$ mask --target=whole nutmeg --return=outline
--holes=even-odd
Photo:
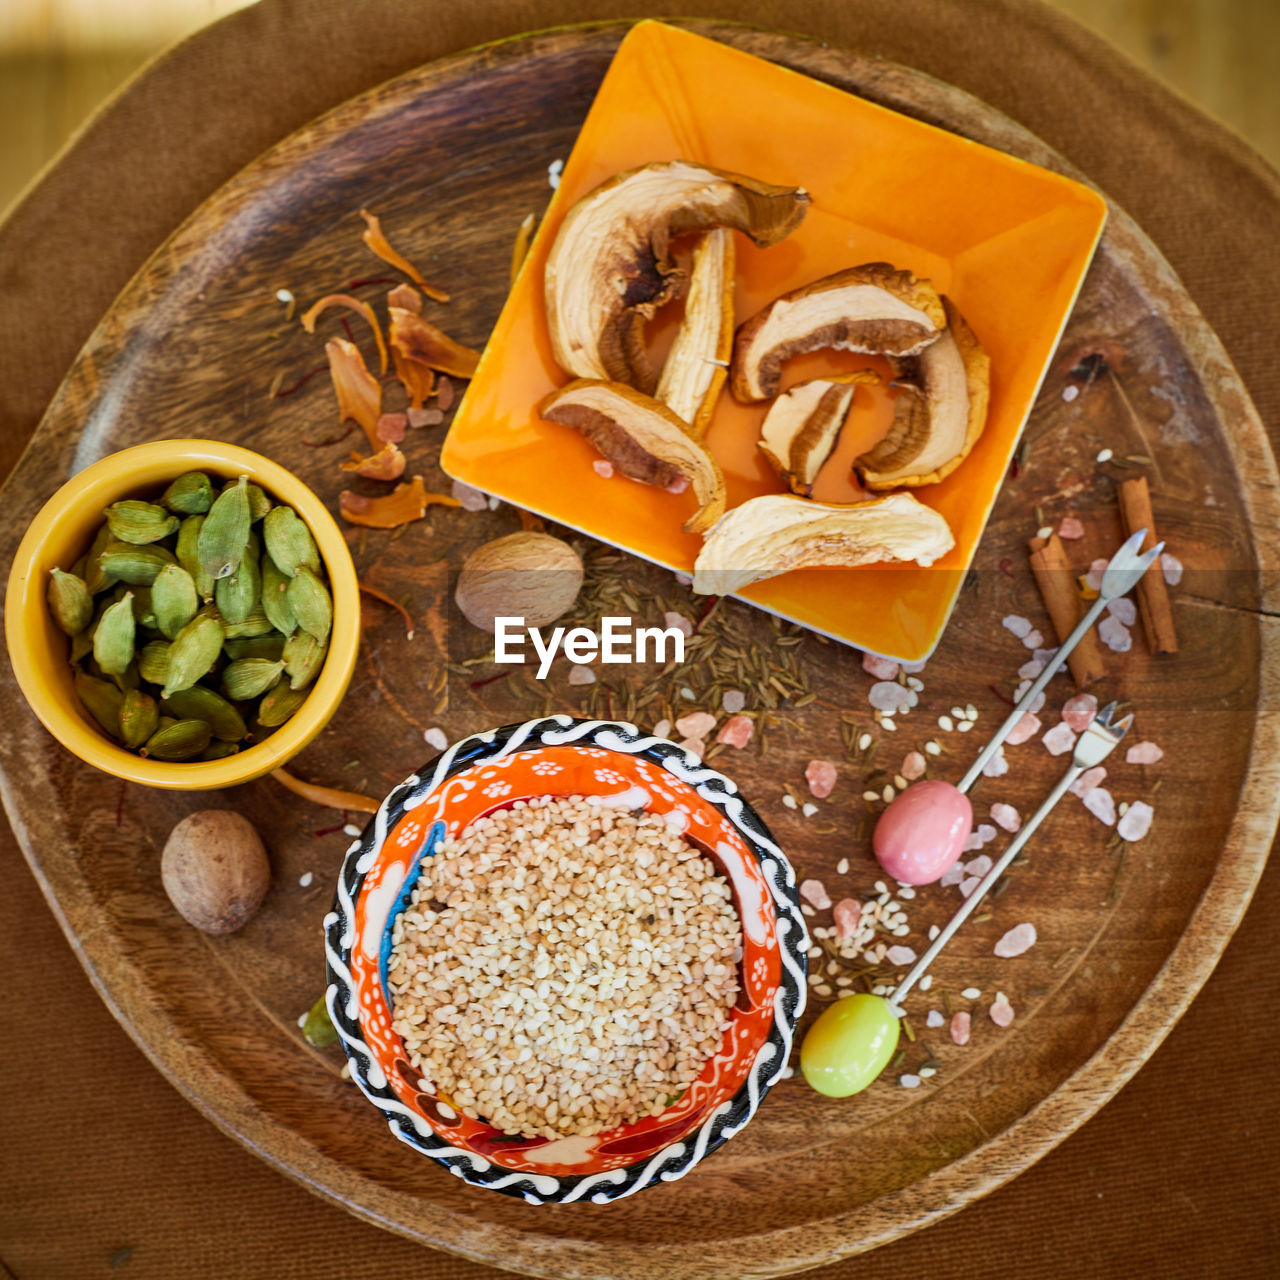
[[[192,813],[172,829],[162,853],[161,872],[164,889],[180,915],[194,926],[209,934],[227,934],[241,927],[256,913],[270,883],[270,868],[266,852],[256,829],[239,813],[221,810],[205,810]]]
[[[583,565],[576,551],[565,542],[544,532],[521,531],[496,539],[477,548],[464,562],[455,596],[459,608],[470,623],[483,630],[494,631],[496,617],[522,617],[526,626],[541,627],[564,615],[575,602],[583,581]]]

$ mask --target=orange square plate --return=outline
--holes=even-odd
[[[543,269],[560,222],[576,200],[615,173],[650,162],[682,158],[809,190],[813,203],[797,232],[764,251],[737,234],[736,318],[739,323],[777,295],[847,266],[880,259],[927,277],[954,300],[992,358],[989,423],[976,449],[946,481],[914,493],[945,516],[956,538],[954,549],[929,570],[910,565],[797,571],[750,585],[738,594],[755,605],[866,650],[910,661],[928,656],[942,634],[1022,429],[1098,242],[1107,211],[1103,198],[1079,183],[699,36],[649,20],[627,33],[603,81],[543,221],[450,431],[441,460],[446,473],[461,481],[669,568],[690,573],[702,539],[680,531],[694,500],[593,470],[598,453],[571,428],[540,421],[534,408],[548,392],[569,380],[552,359],[544,308]],[[729,507],[783,487],[754,446],[765,408],[739,406],[723,393],[705,441],[725,471]],[[884,387],[860,388],[841,440],[815,485],[814,499],[837,502],[864,498],[851,478],[850,462],[888,430],[893,392]],[[788,362],[785,384],[877,361],[846,353],[816,352]],[[680,314],[675,302],[649,326],[656,353],[669,343]]]

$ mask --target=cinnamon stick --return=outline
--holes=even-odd
[[[1171,605],[1161,565],[1158,560],[1144,575],[1138,586],[1138,608],[1149,649],[1153,654],[1177,653],[1178,646]],[[1143,552],[1151,549],[1158,541],[1147,480],[1145,475],[1121,482],[1118,492],[1120,510],[1127,537],[1145,527],[1146,535],[1142,545]]]
[[[1034,538],[1028,542],[1031,565],[1037,585],[1060,643],[1064,641],[1080,620],[1085,608],[1076,588],[1076,583],[1059,536],[1054,532],[1048,539]],[[1091,629],[1081,640],[1068,657],[1067,664],[1078,687],[1082,688],[1106,674],[1095,631]]]

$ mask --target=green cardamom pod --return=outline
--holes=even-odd
[[[234,624],[244,621],[259,603],[260,591],[259,549],[256,535],[251,534],[246,550],[234,574],[229,577],[220,579],[215,583],[215,601],[226,622]]]
[[[257,717],[258,723],[264,727],[272,728],[277,727],[289,719],[303,703],[308,695],[308,689],[293,689],[282,681],[263,696],[259,704]]]
[[[95,678],[78,669],[74,676],[74,688],[78,698],[104,731],[117,739],[120,733],[119,716],[125,695],[113,683]]]
[[[214,592],[214,583],[212,577],[206,573],[202,567],[198,553],[198,539],[205,520],[205,515],[194,515],[186,518],[180,526],[177,543],[176,552],[178,562],[190,575],[196,587],[198,596],[205,601],[211,600]]]
[[[287,599],[287,591],[290,578],[281,571],[267,551],[261,557],[260,568],[262,609],[276,630],[287,636],[297,629],[297,621]]]
[[[136,586],[133,591],[133,611],[136,625],[143,628],[156,629],[156,618],[153,604],[151,588],[144,586]]]
[[[261,487],[252,482],[247,482],[247,495],[249,500],[251,521],[256,523],[267,515],[273,507],[273,503]],[[223,487],[224,492],[238,482],[230,479]]]
[[[55,567],[52,571],[47,588],[47,599],[50,611],[60,628],[69,636],[73,637],[86,628],[92,620],[94,611],[92,595],[81,578]]]
[[[303,689],[312,682],[322,666],[327,650],[327,644],[305,631],[300,629],[286,640],[282,655],[291,687],[296,690]]]
[[[243,476],[223,491],[213,503],[198,534],[197,551],[201,567],[215,582],[234,573],[243,558],[248,543],[251,524],[250,503],[247,491],[247,477]]]
[[[139,500],[127,500],[117,502],[106,508],[104,513],[113,536],[119,541],[139,545],[157,542],[167,537],[178,529],[179,519],[160,506]]]
[[[308,1044],[322,1048],[335,1043],[339,1036],[328,1012],[324,995],[322,995],[309,1010],[303,1022],[303,1035]]]
[[[137,750],[158,730],[159,714],[155,699],[141,690],[133,689],[125,693],[119,714],[120,735],[126,746]]]
[[[178,721],[159,729],[147,740],[140,753],[144,756],[166,761],[186,760],[201,753],[209,746],[212,736],[210,726],[202,720],[189,719]]]
[[[238,753],[240,747],[236,743],[214,739],[201,755],[200,759],[204,761],[210,761],[229,757]]]
[[[161,570],[151,588],[151,599],[156,625],[163,635],[172,640],[182,628],[193,619],[199,609],[199,600],[194,582],[190,574],[179,565],[170,565]]]
[[[162,697],[168,699],[173,693],[190,688],[210,670],[220,653],[224,637],[222,623],[212,616],[201,613],[178,632],[170,646]]]
[[[141,678],[150,684],[163,685],[166,677],[170,644],[162,640],[154,640],[144,646],[138,655],[138,667]]]
[[[231,662],[223,672],[222,686],[227,697],[235,701],[242,701],[258,697],[278,682],[284,670],[284,662],[272,662],[262,659],[247,658]]]
[[[132,660],[122,673],[110,674],[111,679],[124,693],[139,688],[141,682],[137,662]]]
[[[262,658],[272,661],[279,661],[282,656],[285,637],[276,631],[260,636],[227,639],[224,644],[224,650],[230,660],[245,658]]]
[[[323,642],[327,639],[332,622],[332,601],[327,589],[316,574],[306,566],[300,566],[290,583],[286,595],[287,600],[300,628]]]
[[[132,593],[126,593],[121,600],[109,606],[101,616],[93,640],[93,656],[100,669],[107,675],[122,676],[133,660],[135,644],[135,624],[132,601]]]
[[[108,524],[104,523],[98,530],[86,556],[86,564],[83,576],[87,588],[93,596],[117,584],[118,578],[104,570],[100,562],[100,556],[114,540]]]
[[[179,476],[168,486],[159,501],[170,510],[187,516],[207,513],[214,499],[213,488],[209,476],[202,472],[192,471]]]
[[[240,712],[229,702],[213,690],[201,685],[196,685],[188,689],[176,692],[162,701],[161,710],[180,719],[198,719],[208,723],[215,738],[227,741],[240,741],[248,736],[248,729]]]
[[[158,545],[135,545],[113,540],[99,555],[98,561],[102,569],[113,580],[137,586],[150,586],[164,565],[177,563],[173,553]]]
[[[70,662],[74,665],[80,663],[84,658],[92,653],[93,643],[94,627],[90,625],[72,637],[70,649]]]
[[[259,603],[242,622],[236,623],[224,622],[225,635],[229,639],[237,639],[249,637],[260,637],[269,635],[273,630],[272,625],[265,615]]]
[[[293,578],[299,568],[305,566],[318,574],[321,567],[319,551],[308,527],[292,508],[278,505],[267,515],[263,527],[263,535],[266,548],[275,564],[286,577]]]

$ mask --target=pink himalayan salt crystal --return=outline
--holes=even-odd
[[[1008,734],[1005,741],[1007,745],[1019,745],[1038,735],[1042,726],[1038,717],[1027,711]]]
[[[1012,958],[1022,954],[1033,946],[1037,940],[1037,933],[1034,925],[1029,923],[1020,923],[1004,934],[994,947],[994,955],[1003,958]]]
[[[871,653],[863,653],[861,661],[863,669],[877,680],[887,681],[896,679],[900,670],[900,664],[896,661],[881,657]]]
[[[424,732],[424,739],[429,746],[438,751],[442,751],[446,749],[448,745],[448,739],[443,730],[438,727],[432,727]]]
[[[1033,630],[1022,638],[1022,642],[1025,647],[1032,650],[1038,650],[1042,648],[1044,643],[1044,638],[1042,634],[1039,630]]]
[[[671,724],[669,720],[664,718],[655,724],[653,730],[654,736],[662,738],[668,737],[671,731]]]
[[[1164,552],[1161,557],[1161,567],[1166,584],[1170,586],[1176,586],[1180,583],[1183,573],[1183,565],[1175,556],[1168,552]]]
[[[826,760],[814,759],[807,764],[805,771],[805,778],[811,793],[815,798],[822,799],[830,795],[839,776],[835,765]]]
[[[705,711],[695,711],[676,719],[674,728],[683,738],[703,738],[715,727],[716,717]]]
[[[1136,621],[1137,613],[1136,606],[1132,598],[1125,596],[1111,600],[1106,607],[1109,614],[1128,627],[1132,627]]]
[[[1017,674],[1021,680],[1028,681],[1033,680],[1043,672],[1046,663],[1040,656],[1036,655],[1023,664],[1018,670]]]
[[[1021,827],[1021,818],[1017,810],[1012,806],[1006,803],[997,803],[992,805],[989,812],[992,820],[996,825],[1011,833],[1016,833]]]
[[[441,375],[436,380],[436,399],[440,410],[447,411],[453,406],[455,395],[453,384],[447,376]]]
[[[902,945],[896,945],[889,948],[886,952],[886,958],[893,966],[903,966],[914,963],[917,958],[917,953],[910,947]]]
[[[722,698],[722,709],[732,716],[744,710],[746,700],[745,692],[737,689],[729,689],[724,692]]]
[[[961,882],[959,887],[962,897],[966,899],[975,891],[981,882],[982,877],[978,876],[967,876]]]
[[[700,759],[704,756],[706,749],[705,739],[689,737],[680,740],[678,746],[693,753]]]
[[[971,1015],[966,1011],[957,1011],[952,1017],[950,1023],[950,1037],[957,1046],[964,1046],[969,1042],[971,1029]]]
[[[1061,540],[1076,540],[1083,537],[1085,530],[1080,520],[1074,517],[1066,517],[1061,520],[1058,529],[1058,535]]]
[[[429,409],[424,407],[416,408],[410,407],[406,412],[408,423],[411,428],[419,429],[440,424],[444,421],[444,415],[437,409],[433,408]]]
[[[1114,800],[1109,790],[1101,786],[1095,786],[1085,793],[1082,798],[1082,803],[1091,813],[1106,825],[1111,826],[1116,822],[1116,809]]]
[[[454,480],[452,488],[452,496],[459,500],[461,507],[465,510],[474,512],[487,509],[488,503],[486,495],[479,490],[460,481]]]
[[[1002,624],[1011,634],[1020,639],[1025,637],[1032,631],[1032,625],[1029,620],[1018,615],[1009,615],[1002,618]]]
[[[1038,715],[1045,705],[1046,699],[1046,692],[1042,689],[1027,706],[1026,711],[1032,715]],[[1015,703],[1020,702],[1031,686],[1032,680],[1028,678],[1023,678],[1015,690],[1014,697]],[[1039,669],[1043,671],[1043,663]]]
[[[833,905],[822,881],[817,879],[805,879],[799,886],[799,896],[817,910],[825,910]]]
[[[925,670],[928,659],[923,659],[915,662],[903,661],[900,664],[902,671],[908,675],[917,675]]]
[[[1164,752],[1157,744],[1149,741],[1144,741],[1129,748],[1126,754],[1126,762],[1133,764],[1153,764],[1162,759]]]
[[[751,740],[754,730],[754,723],[752,719],[744,715],[734,715],[722,727],[716,737],[716,742],[739,749],[745,748]]]
[[[964,852],[975,851],[981,849],[987,843],[994,839],[997,833],[996,829],[992,824],[984,823],[978,826],[970,835],[964,848]],[[943,883],[958,883],[961,876],[957,875],[955,879],[949,882],[944,880]]]
[[[689,482],[686,476],[680,475],[667,486],[665,487],[667,492],[677,495],[681,494],[688,488]]]
[[[1110,615],[1101,621],[1097,628],[1099,637],[1111,651],[1119,653],[1129,651],[1132,646],[1132,639],[1130,631],[1115,615]]]
[[[404,440],[408,424],[407,414],[402,413],[385,413],[380,416],[375,427],[375,434],[379,440],[389,443],[399,443]]]
[[[593,470],[600,476],[606,479],[611,478],[614,474],[614,469],[612,463],[606,459],[597,459],[592,462]]]
[[[982,775],[986,777],[1001,777],[1009,772],[1009,764],[1002,747],[987,761],[982,770]]]
[[[984,854],[966,863],[964,867],[966,875],[981,877],[989,872],[993,864],[992,860],[989,855]]]
[[[943,873],[938,882],[943,887],[960,884],[964,877],[964,867],[958,860]],[[976,836],[971,835],[970,841],[975,840]]]
[[[693,625],[689,618],[681,613],[674,611],[666,611],[663,616],[666,628],[676,628],[686,637],[691,637],[693,633]]]
[[[589,666],[581,665],[573,665],[570,670],[567,679],[568,685],[575,686],[589,685],[596,682],[596,676]]]
[[[1107,559],[1094,559],[1086,576],[1086,584],[1095,591],[1100,591],[1102,579],[1108,563]]]
[[[861,919],[861,905],[856,901],[847,897],[834,904],[833,913],[837,940],[846,941],[856,935]]]
[[[1101,783],[1107,775],[1106,767],[1096,766],[1083,772],[1069,788],[1070,793],[1082,798]]]
[[[879,681],[871,686],[868,695],[868,702],[872,708],[890,716],[895,715],[911,706],[913,695],[911,690],[893,681]]]
[[[901,776],[908,781],[914,781],[923,776],[926,766],[925,758],[919,751],[911,751],[904,757],[901,767]]]
[[[1014,1010],[1007,1000],[998,999],[991,1004],[988,1012],[992,1022],[1002,1028],[1010,1026],[1015,1018]]]
[[[1135,801],[1130,805],[1117,824],[1117,832],[1124,840],[1132,842],[1143,838],[1149,831],[1153,817],[1153,809],[1146,801]]]
[[[1077,733],[1084,731],[1094,718],[1097,712],[1097,700],[1095,695],[1088,693],[1080,693],[1067,700],[1061,711],[1062,720],[1069,728]]]
[[[1068,724],[1063,722],[1054,726],[1043,736],[1042,743],[1051,755],[1058,756],[1072,749],[1076,740],[1076,734]]]

